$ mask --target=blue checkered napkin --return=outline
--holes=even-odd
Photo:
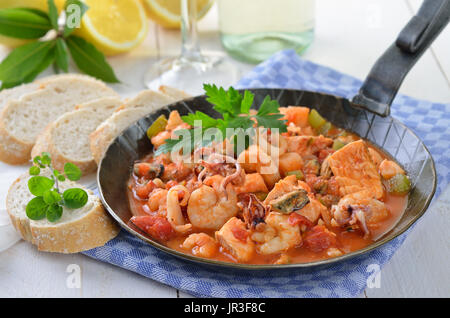
[[[118,237],[104,246],[85,252],[88,256],[116,265],[197,296],[206,297],[351,297],[358,296],[366,286],[367,277],[373,272],[367,270],[370,264],[384,265],[388,261],[403,242],[408,232],[380,248],[367,254],[334,265],[307,270],[290,270],[255,272],[218,269],[206,267],[183,261],[159,251],[122,230]],[[282,51],[258,66],[238,83],[239,88],[267,87],[292,88],[326,92],[347,97],[353,96],[361,85],[359,80],[330,69],[301,59],[292,51]],[[392,114],[412,129],[422,138],[434,157],[438,174],[438,184],[437,195],[450,180],[450,104],[440,104],[416,100],[409,97],[399,95],[394,102]]]

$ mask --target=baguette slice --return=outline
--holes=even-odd
[[[99,126],[90,136],[90,148],[95,161],[99,163],[104,153],[109,145],[123,130],[136,121],[155,110],[174,102],[177,100],[173,98],[155,91],[146,90],[143,91],[134,98],[128,101],[123,105],[110,117]]]
[[[59,78],[70,77],[75,77],[77,76],[81,78],[86,77],[86,75],[76,74],[61,74],[57,75],[53,75],[41,78],[36,80],[32,83],[24,84],[11,88],[2,90],[0,93],[0,109],[4,107],[10,100],[20,100],[21,97],[27,94],[35,91],[39,89],[40,83],[44,83],[50,80]]]
[[[91,249],[103,245],[110,240],[117,236],[119,229],[112,219],[105,211],[98,197],[94,196],[91,191],[85,189],[89,196],[87,204],[83,208],[74,210],[64,208],[63,215],[59,221],[52,223],[45,219],[44,220],[34,221],[27,218],[25,209],[27,204],[34,196],[29,192],[27,183],[30,177],[28,172],[17,179],[10,188],[6,200],[6,208],[9,215],[14,226],[21,236],[26,240],[37,246],[38,250],[47,252],[70,253],[75,253]],[[76,187],[83,188],[72,181],[59,182],[60,190]]]
[[[168,86],[163,85],[159,87],[159,91],[162,93],[171,97],[176,101],[181,100],[192,97],[192,96],[182,90],[169,86]]]
[[[112,115],[115,109],[122,105],[121,99],[114,97],[105,97],[87,103],[76,106],[76,110],[64,114],[55,121],[49,124],[45,129],[38,137],[34,146],[31,152],[31,159],[39,155],[43,152],[48,152],[51,156],[53,165],[55,169],[62,171],[66,162],[70,162],[76,164],[85,175],[96,171],[96,164],[90,150],[89,136],[104,120]]]
[[[10,100],[6,105],[0,114],[0,160],[10,164],[24,164],[29,160],[31,150],[40,132],[50,123],[56,119],[61,115],[74,109],[75,105],[102,97],[111,96],[118,97],[117,93],[107,86],[102,82],[84,75],[65,75],[63,76],[52,76],[48,79],[38,81],[39,85],[38,89],[21,97],[20,100]]]

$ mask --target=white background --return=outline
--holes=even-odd
[[[189,295],[117,267],[96,261],[80,254],[72,255],[62,255],[37,252],[35,248],[22,240],[7,251],[0,254],[0,296],[9,297],[188,297]],[[316,15],[316,38],[310,49],[304,54],[304,58],[331,67],[359,78],[364,78],[377,58],[394,40],[399,32],[417,9],[422,1],[410,0],[317,0]],[[391,260],[381,271],[381,287],[376,289],[366,289],[360,297],[450,297],[450,291],[450,186],[426,213]],[[408,76],[400,90],[403,94],[438,102],[450,103],[450,25],[418,63]],[[144,44],[130,54],[109,59],[123,83],[115,88],[125,96],[131,96],[143,88],[142,79],[144,70],[158,56],[179,53],[180,32],[163,30],[151,23],[149,35]],[[202,48],[212,50],[222,50],[219,39],[217,23],[217,10],[215,6],[200,23]],[[13,168],[0,163],[0,207],[4,206],[7,188],[25,167]],[[81,269],[82,284],[80,289],[66,288],[66,269],[69,264],[78,264]],[[254,66],[236,62],[243,74]],[[0,47],[0,57],[7,53],[6,49]]]

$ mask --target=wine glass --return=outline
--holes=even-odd
[[[176,57],[166,57],[151,66],[147,72],[144,79],[145,85],[151,89],[157,89],[162,85],[171,86],[185,91],[193,95],[197,95],[203,93],[203,83],[212,83],[226,88],[238,81],[239,73],[237,67],[228,60],[225,55],[218,52],[209,52],[205,54],[201,52],[198,41],[197,18],[197,0],[181,0],[181,33],[182,43],[181,54]]]

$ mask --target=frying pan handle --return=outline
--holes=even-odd
[[[359,91],[359,93],[353,98],[352,102],[370,111],[378,114],[384,117],[390,115],[390,106],[400,87],[405,76],[448,23],[450,19],[450,0],[425,0],[418,12],[408,23],[403,29],[396,40],[376,62]]]

